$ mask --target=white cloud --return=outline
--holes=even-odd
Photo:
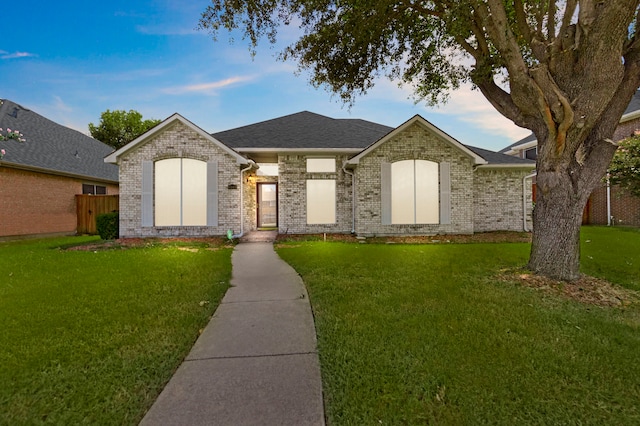
[[[11,53],[10,53],[6,51],[0,50],[0,59],[14,59],[19,58],[34,57],[38,56],[36,54],[28,52],[22,52],[18,51]]]
[[[164,89],[163,92],[167,94],[177,95],[195,92],[203,94],[213,95],[217,94],[217,91],[221,89],[225,89],[254,79],[254,77],[248,76],[237,76],[221,80],[212,82],[178,86]]]
[[[437,108],[432,109],[433,113],[447,114],[456,116],[462,121],[472,124],[476,127],[489,133],[502,136],[515,141],[528,135],[530,130],[521,128],[517,126],[510,120],[500,114],[489,102],[482,94],[479,90],[472,90],[469,85],[466,85],[451,93],[449,102]]]

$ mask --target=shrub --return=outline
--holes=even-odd
[[[103,240],[108,240],[117,239],[119,236],[119,212],[113,212],[111,213],[99,214],[96,218],[96,225],[97,231],[100,236]]]

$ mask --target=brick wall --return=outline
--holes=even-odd
[[[108,194],[118,194],[118,185],[109,185],[101,183],[54,175],[16,169],[0,166],[0,237],[45,235],[50,234],[75,234],[77,223],[75,199],[75,194],[82,194],[82,183],[91,183],[106,186]]]
[[[635,119],[627,121],[627,122],[619,124],[614,133],[613,140],[617,141],[628,138],[633,135],[635,131],[640,129],[640,118]]]
[[[165,129],[143,145],[126,154],[119,162],[120,170],[120,236],[125,237],[202,236],[225,235],[230,228],[234,233],[240,232],[240,173],[241,167],[233,156],[218,146],[214,144],[180,122]],[[218,226],[198,226],[186,227],[178,226],[156,227],[141,227],[141,211],[142,161],[155,161],[168,158],[188,158],[204,161],[218,161]],[[229,188],[229,184],[236,184],[236,189]]]
[[[361,159],[356,169],[357,216],[356,221],[356,233],[366,235],[386,235],[401,234],[405,235],[454,233],[467,234],[474,232],[473,215],[473,179],[472,160],[458,149],[416,124],[382,145]],[[451,166],[451,224],[389,225],[382,225],[381,220],[381,162],[394,162],[409,159],[417,159],[438,162],[449,162]]]
[[[286,233],[300,234],[309,233],[347,233],[351,232],[352,207],[351,202],[351,176],[342,171],[342,166],[347,159],[344,155],[336,155],[336,173],[306,173],[306,161],[308,157],[304,155],[281,155],[278,160],[279,168],[279,212],[279,233]],[[332,179],[336,181],[336,220],[334,224],[311,225],[307,224],[306,203],[306,179]]]
[[[474,180],[474,232],[480,232],[495,231],[499,230],[522,231],[524,227],[523,218],[523,178],[531,173],[531,170],[513,169],[497,169],[479,168],[475,171]],[[532,229],[532,196],[531,179],[527,179],[525,183],[527,226],[528,230]]]
[[[640,198],[626,193],[617,186],[612,186],[610,196],[612,223],[614,225],[625,225],[640,226]],[[587,216],[586,224],[597,225],[608,225],[607,210],[607,197],[606,186],[604,183],[592,192],[587,208],[586,216]]]

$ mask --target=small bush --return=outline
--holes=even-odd
[[[103,240],[111,240],[119,238],[119,212],[113,212],[111,213],[99,214],[96,218],[96,225],[97,231],[100,236]]]

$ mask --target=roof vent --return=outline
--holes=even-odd
[[[15,107],[13,108],[13,112],[6,114],[12,117],[17,118],[18,114],[18,112],[19,108]]]
[[[80,158],[79,153],[76,149],[76,151],[74,155],[76,158]]]

